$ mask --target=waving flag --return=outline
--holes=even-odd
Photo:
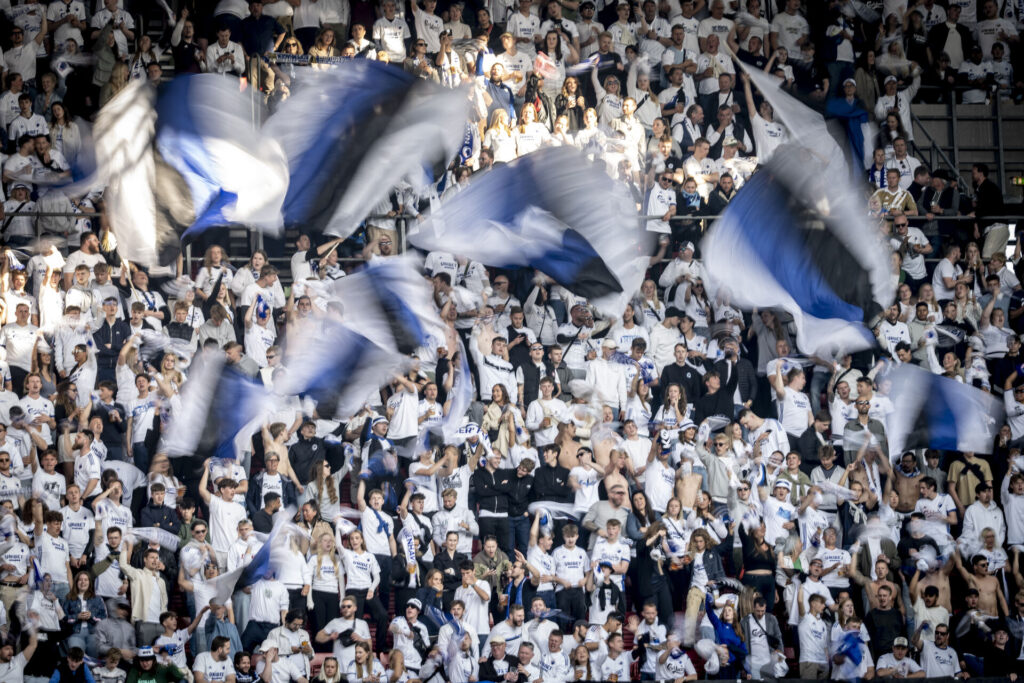
[[[444,168],[459,153],[469,106],[465,91],[438,87],[403,71],[370,59],[347,62],[345,68],[309,74],[264,126],[264,132],[281,144],[287,155],[291,179],[285,203],[285,219],[288,224],[300,223],[305,229],[342,237],[350,235],[396,183],[407,177],[414,183],[422,182],[424,169]]]
[[[93,134],[98,179],[107,185],[105,199],[120,254],[128,260],[151,266],[169,262],[178,254],[182,243],[211,228],[235,224],[276,234],[283,225],[282,208],[288,181],[287,159],[278,144],[253,129],[250,100],[227,80],[215,74],[184,75],[156,89],[144,81],[134,81],[100,111]]]
[[[752,177],[744,186],[702,242],[702,251],[712,290],[726,292],[734,305],[750,308],[781,308],[792,314],[797,328],[797,345],[804,353],[831,356],[841,349],[850,351],[872,347],[875,341],[864,322],[893,301],[895,292],[890,273],[889,249],[877,238],[877,228],[866,218],[862,198],[852,184],[844,153],[829,133],[822,117],[779,89],[771,76],[753,69],[748,74],[774,108],[776,115],[794,134],[790,141],[778,148],[765,169]]]
[[[193,369],[180,397],[181,401],[173,412],[170,424],[161,441],[161,449],[171,457],[187,457],[199,453],[215,458],[233,459],[237,457],[236,441],[266,416],[272,407],[271,398],[264,387],[226,364],[224,357],[218,353],[203,355]]]
[[[414,246],[427,251],[446,251],[499,268],[524,267],[538,269],[577,295],[585,298],[609,315],[620,316],[626,300],[638,290],[649,261],[648,235],[637,219],[636,209],[624,188],[574,150],[559,147],[542,149],[472,179],[468,187],[445,202],[429,220],[412,228],[408,238]]]
[[[889,453],[896,460],[908,449],[927,448],[991,454],[995,436],[1004,419],[1003,404],[990,394],[976,388],[905,363],[891,372],[893,387],[890,397],[896,409],[888,421]]]

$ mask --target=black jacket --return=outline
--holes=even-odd
[[[461,583],[461,574],[460,565],[465,561],[470,558],[466,555],[457,551],[452,558],[449,554],[447,549],[443,549],[435,555],[433,562],[433,568],[440,570],[443,576],[444,591],[453,591],[457,589]],[[452,572],[448,573],[449,568]]]
[[[947,24],[944,22],[933,27],[928,34],[927,43],[928,48],[931,52],[931,57],[933,61],[937,63],[939,57],[942,53],[950,30]],[[961,24],[957,24],[955,28],[960,35],[961,41],[962,53],[965,57],[970,54],[971,48],[974,43],[972,35],[969,29]]]
[[[298,441],[289,448],[289,458],[296,475],[304,487],[309,483],[310,469],[314,460],[318,458],[328,459],[328,449],[323,439],[316,437],[307,440],[299,433]]]
[[[480,665],[479,672],[479,680],[484,681],[506,681],[503,673],[499,673],[495,666],[495,661],[493,656],[489,656],[484,663]],[[517,658],[507,654],[500,662],[504,662],[506,666],[500,668],[505,672],[512,671],[516,671],[519,663]],[[515,683],[527,683],[528,677],[526,674],[520,673]]]
[[[660,378],[660,386],[663,392],[669,384],[678,384],[684,389],[687,401],[694,402],[703,394],[702,378],[695,368],[689,365],[680,365],[673,363],[664,367]]]
[[[471,478],[471,486],[476,496],[476,500],[480,510],[498,514],[508,513],[509,507],[509,498],[508,493],[510,485],[510,479],[515,475],[509,470],[497,470],[492,473],[484,467],[479,467],[474,472]]]
[[[104,320],[93,336],[96,352],[97,367],[103,369],[114,369],[120,352],[124,345],[131,335],[130,327],[125,320],[117,320],[111,325]]]
[[[155,505],[150,501],[141,509],[140,516],[140,526],[145,527],[157,527],[173,534],[177,533],[180,524],[175,509],[164,505]]]
[[[521,517],[526,513],[530,500],[530,496],[534,481],[534,477],[531,474],[524,477],[518,477],[515,470],[505,470],[510,473],[510,478],[508,490],[509,506],[509,517]]]
[[[569,470],[560,466],[551,467],[546,464],[542,465],[534,470],[532,493],[532,501],[545,501],[563,503],[572,503],[574,499],[574,494],[569,483]]]
[[[748,359],[740,357],[736,360],[731,369],[731,373],[736,375],[737,382],[736,387],[739,391],[741,402],[754,401],[757,395],[757,374],[753,365]],[[730,375],[727,360],[720,360],[715,362],[713,367],[719,374],[722,379],[723,386],[727,383],[726,378]]]

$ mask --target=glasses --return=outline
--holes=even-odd
[[[866,405],[870,405],[870,401],[863,401],[859,400],[855,402],[857,406]]]
[[[532,348],[531,346],[531,351],[534,350],[544,351],[543,350],[543,346],[533,346]]]
[[[197,529],[193,529],[193,533],[196,534],[204,533],[208,530],[205,528],[195,528]]]
[[[385,241],[380,241],[379,244],[389,246],[393,243],[389,240],[383,240]]]
[[[740,491],[749,491],[751,487],[745,486],[737,488]]]
[[[728,444],[725,442],[716,442],[715,445],[717,447],[726,447]]]
[[[269,360],[278,358],[277,357],[277,355],[275,354],[267,354],[266,357]]]
[[[418,42],[414,45],[417,47],[425,47],[427,43],[423,42]]]
[[[904,223],[895,223],[895,225],[897,228],[902,227],[908,227],[908,223],[906,222],[902,222]]]
[[[0,459],[0,464],[6,464],[11,462],[12,461],[8,458],[2,458],[4,459]]]
[[[343,609],[354,609],[355,607],[355,605],[351,604],[344,604],[340,607]]]

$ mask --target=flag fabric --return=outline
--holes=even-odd
[[[864,323],[893,301],[896,292],[890,274],[890,251],[878,238],[878,229],[867,220],[861,197],[849,181],[849,170],[843,151],[829,133],[823,117],[779,89],[771,76],[751,69],[750,77],[774,108],[776,116],[796,135],[777,149],[764,169],[747,181],[702,242],[702,252],[711,290],[723,293],[736,305],[747,308],[780,308],[792,314],[797,330],[797,345],[804,353],[830,357],[842,350],[851,351],[872,347],[876,342]]]
[[[173,406],[171,422],[161,441],[161,449],[171,457],[187,457],[200,453],[213,458],[236,459],[238,455],[236,445],[237,437],[265,417],[272,408],[271,396],[263,386],[226,364],[224,357],[218,353],[202,354],[194,367],[180,397],[180,404]]]
[[[638,220],[635,205],[622,186],[574,150],[560,147],[542,149],[473,178],[466,189],[451,197],[428,220],[411,228],[407,239],[422,250],[455,253],[490,266],[505,268],[525,267],[537,269],[609,315],[620,316],[626,301],[638,290],[649,261],[648,235]]]
[[[464,90],[443,88],[373,60],[348,61],[345,69],[309,73],[263,128],[266,134],[281,144],[287,156],[291,176],[284,207],[286,224],[301,224],[303,229],[343,237],[349,236],[393,187],[406,177],[419,184],[424,178],[424,169],[444,168],[458,154],[463,138],[469,103]]]
[[[459,367],[457,371],[452,369],[456,373],[452,387],[448,397],[449,405],[448,413],[443,419],[439,429],[445,443],[451,443],[459,429],[472,401],[473,393],[473,382],[464,347],[460,339],[459,344]]]
[[[134,81],[99,112],[93,132],[97,181],[107,186],[104,197],[120,254],[128,260],[150,266],[167,263],[177,256],[183,239],[187,241],[215,226],[239,225],[276,234],[283,225],[281,210],[287,188],[287,160],[279,146],[253,129],[250,100],[223,78],[214,74],[187,74],[156,88],[144,81]]]
[[[990,394],[974,387],[905,363],[886,375],[892,378],[891,400],[896,409],[888,420],[889,455],[896,461],[905,450],[923,448],[981,453],[991,453],[998,428],[1004,421],[1004,411],[1002,403]]]
[[[382,348],[392,349],[402,354],[410,354],[428,342],[429,337],[445,339],[445,327],[436,311],[431,288],[421,274],[421,263],[413,256],[373,260],[357,273],[336,281],[333,293],[343,304],[359,311],[359,332]]]
[[[173,552],[177,552],[180,541],[178,536],[158,527],[133,527],[130,533],[137,538],[156,543],[163,548]]]

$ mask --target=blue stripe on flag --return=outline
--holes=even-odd
[[[863,310],[838,297],[826,280],[819,265],[801,243],[792,226],[799,223],[801,217],[793,215],[786,203],[787,192],[781,183],[775,181],[768,171],[753,176],[726,209],[722,223],[728,226],[735,235],[746,242],[771,275],[805,313],[820,319],[840,319],[854,323],[863,322]]]

